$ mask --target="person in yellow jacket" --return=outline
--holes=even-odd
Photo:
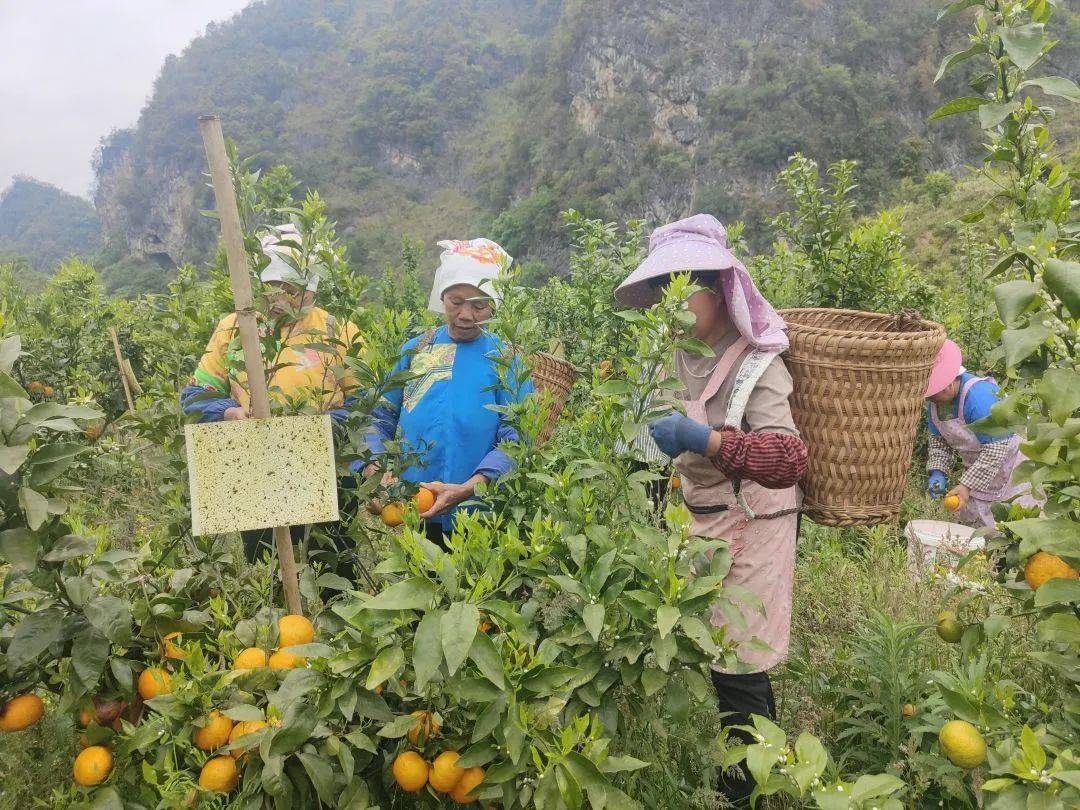
[[[302,273],[297,267],[297,246],[302,238],[294,226],[284,225],[263,239],[263,251],[270,261],[259,274],[269,316],[260,326],[271,408],[328,412],[336,423],[345,422],[358,383],[343,360],[359,340],[359,329],[349,321],[341,321],[313,304],[320,276],[312,272]],[[179,396],[184,414],[198,422],[244,420],[251,416],[250,399],[235,313],[230,313],[219,322],[193,375]],[[256,531],[243,533],[246,557],[253,562],[261,545],[269,546],[270,532]],[[272,350],[266,352],[267,336],[273,333]],[[328,531],[334,537],[335,526]],[[304,527],[293,527],[302,533]]]

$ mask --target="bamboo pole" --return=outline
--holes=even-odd
[[[115,327],[110,326],[108,330],[112,343],[118,365],[118,369],[128,408],[130,412],[134,413],[135,408],[131,390],[126,373],[124,360]]]
[[[223,242],[226,253],[238,329],[245,362],[253,419],[270,418],[269,400],[253,301],[248,262],[220,119],[215,116],[200,116],[198,124],[210,170]],[[291,614],[302,614],[302,609],[297,570],[289,527],[278,526],[273,531],[287,606]]]

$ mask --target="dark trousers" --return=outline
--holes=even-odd
[[[333,551],[342,557],[337,573],[347,579],[352,579],[352,562],[347,553],[353,549],[354,543],[345,528],[358,507],[356,499],[350,490],[342,488],[339,492],[339,510],[341,517],[338,521],[318,525],[322,532],[330,542]],[[260,529],[241,532],[245,558],[250,563],[274,554],[275,548],[272,529]],[[294,547],[303,541],[306,527],[302,525],[290,526],[290,533]]]
[[[447,538],[444,532],[442,524],[436,521],[431,520],[423,522],[423,527],[427,540],[442,548],[445,552],[449,550]]]
[[[751,725],[750,716],[756,714],[775,721],[776,712],[775,701],[771,682],[767,673],[728,674],[712,671],[712,680],[717,693],[720,713],[724,716],[720,723],[725,730],[733,726]],[[733,775],[721,774],[718,789],[730,802],[737,804],[748,799],[755,786],[744,764],[740,773]],[[750,735],[740,730],[731,730],[729,736],[747,744],[754,742]]]

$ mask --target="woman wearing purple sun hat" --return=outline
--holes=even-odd
[[[649,256],[614,292],[624,305],[646,308],[658,302],[673,275],[689,273],[701,289],[691,294],[686,305],[696,318],[691,335],[711,346],[716,356],[707,357],[678,349],[674,359],[675,371],[685,388],[680,395],[687,415],[674,412],[651,423],[650,433],[661,450],[672,458],[681,477],[685,502],[693,517],[693,534],[729,541],[733,562],[724,583],[748,591],[761,605],[737,602],[745,621],[732,624],[719,605],[713,607],[711,622],[739,644],[738,655],[745,665],[738,672],[714,666],[712,674],[725,727],[748,724],[750,714],[775,717],[775,704],[768,670],[785,659],[789,643],[792,590],[800,492],[796,486],[807,466],[807,450],[793,422],[789,402],[793,382],[780,356],[788,345],[785,322],[757,289],[742,263],[729,251],[725,229],[714,216],[698,215],[660,227],[651,234]],[[721,779],[721,790],[730,800],[744,800],[755,787],[748,773]]]

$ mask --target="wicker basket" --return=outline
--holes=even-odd
[[[550,437],[569,396],[571,388],[578,374],[573,365],[566,361],[547,353],[537,353],[531,358],[532,378],[538,392],[547,399],[547,414],[545,423],[537,438],[538,443],[543,443]]]
[[[809,469],[802,483],[805,496],[803,511],[814,521],[828,526],[875,525],[896,519],[904,492],[917,428],[924,405],[924,393],[933,364],[946,336],[944,327],[913,314],[898,316],[832,309],[790,309],[781,313],[788,325],[791,344],[787,361],[794,379],[792,415],[809,448]]]

